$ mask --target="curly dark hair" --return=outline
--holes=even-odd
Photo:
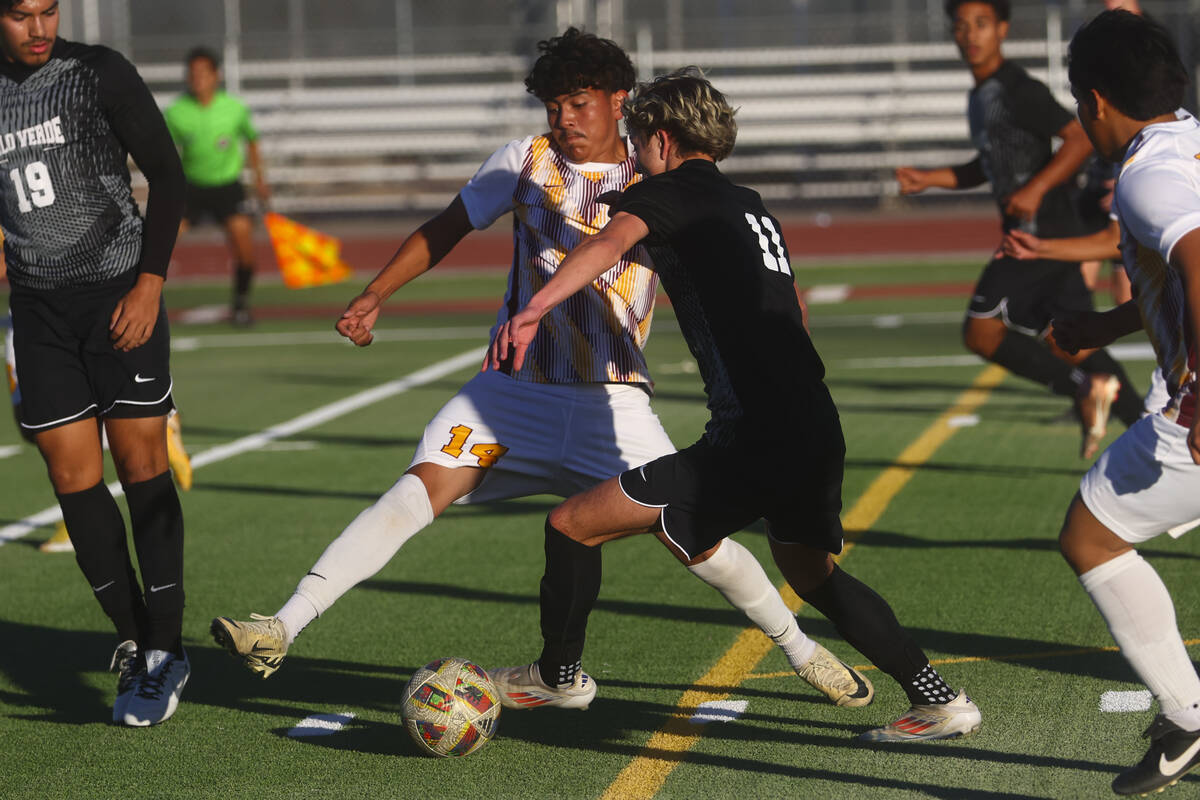
[[[636,81],[636,73],[628,55],[613,41],[585,33],[571,26],[562,35],[538,42],[539,56],[525,80],[526,90],[543,102],[582,89],[593,88],[609,92],[632,89]]]
[[[1009,0],[947,0],[944,4],[944,9],[947,17],[953,20],[958,7],[962,5],[966,2],[983,2],[991,6],[994,10],[998,21],[1007,21],[1010,19],[1011,9]]]

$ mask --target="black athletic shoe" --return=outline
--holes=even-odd
[[[1200,731],[1185,731],[1160,713],[1143,734],[1152,741],[1146,754],[1138,764],[1120,774],[1112,783],[1113,791],[1120,795],[1146,795],[1152,792],[1159,792],[1176,782],[1200,763]]]

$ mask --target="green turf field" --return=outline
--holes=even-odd
[[[693,725],[677,703],[734,646],[746,624],[719,596],[692,578],[652,539],[607,545],[604,586],[590,626],[585,666],[600,686],[590,711],[505,711],[497,738],[476,755],[454,761],[421,757],[397,722],[402,686],[415,668],[439,656],[461,655],[488,667],[528,662],[538,654],[537,588],[542,569],[542,521],[553,497],[452,510],[304,632],[276,677],[260,682],[210,642],[211,617],[275,611],[332,538],[402,472],[427,419],[474,370],[470,365],[429,377],[424,370],[484,345],[490,313],[385,317],[377,344],[359,351],[337,341],[328,317],[263,322],[246,332],[219,325],[174,324],[173,369],[187,444],[197,462],[196,486],[185,496],[188,609],[184,635],[194,669],[177,715],[159,728],[129,729],[107,725],[115,681],[105,670],[116,640],[71,557],[37,552],[48,527],[0,546],[0,796],[41,798],[594,797],[634,795],[630,785],[661,798],[1092,798],[1109,796],[1109,780],[1144,752],[1139,735],[1154,712],[1101,713],[1104,692],[1139,690],[1099,617],[1055,549],[1058,525],[1082,473],[1076,425],[1061,420],[1067,404],[1018,379],[1004,379],[929,457],[856,540],[842,565],[885,595],[951,684],[968,690],[984,712],[981,733],[958,742],[866,747],[853,736],[897,717],[907,706],[902,690],[875,671],[877,700],[865,709],[834,709],[788,671],[784,656],[772,650],[738,685],[700,687],[745,705],[736,720]],[[810,321],[843,421],[849,451],[844,496],[848,511],[984,370],[958,344],[958,317],[966,298],[904,298],[812,306]],[[677,445],[696,439],[706,418],[699,378],[667,308],[660,313],[647,357],[658,382],[655,407]],[[0,526],[11,525],[55,503],[38,456],[0,419]],[[971,282],[978,264],[806,267],[797,270],[801,285]],[[1184,639],[1200,637],[1200,590],[1192,581],[1200,539],[1156,540],[1143,550],[1174,594]],[[394,299],[444,300],[500,297],[504,275],[446,271],[422,279]],[[366,390],[418,373],[425,381],[394,385],[392,396],[287,435],[245,439]],[[341,306],[358,284],[294,293],[264,285],[255,297],[262,305]],[[171,284],[167,302],[176,310],[224,302],[227,288]],[[802,608],[801,626],[851,663],[864,663],[818,614]],[[347,715],[344,729],[325,736],[293,737],[291,730],[314,713]],[[663,726],[687,735],[688,749],[644,748]],[[738,538],[769,564],[764,532],[751,528]],[[1144,389],[1151,363],[1126,360],[1131,376]],[[1195,796],[1200,782],[1190,777],[1166,796]]]

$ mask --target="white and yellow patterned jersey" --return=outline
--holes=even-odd
[[[573,163],[556,151],[547,135],[512,141],[492,155],[460,193],[473,228],[485,228],[509,210],[513,212],[513,256],[504,303],[497,316],[497,326],[523,307],[552,276],[565,256],[586,237],[598,232],[609,220],[609,207],[597,199],[606,192],[623,190],[639,179],[632,147],[628,147],[629,157],[619,163]],[[590,285],[562,303],[543,318],[520,373],[512,374],[515,379],[544,383],[651,383],[642,350],[649,334],[657,283],[644,250],[638,245]]]
[[[1116,185],[1112,207],[1120,220],[1122,257],[1133,286],[1144,325],[1165,378],[1170,398],[1162,413],[1182,425],[1190,427],[1195,411],[1196,343],[1191,341],[1189,318],[1182,276],[1169,262],[1173,248],[1185,234],[1200,227],[1200,122],[1188,114],[1176,121],[1145,126],[1129,146]]]

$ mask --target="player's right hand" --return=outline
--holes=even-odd
[[[1041,240],[1036,236],[1015,228],[1006,233],[1002,241],[1000,248],[1004,255],[1021,260],[1026,260],[1039,258],[1038,248]]]
[[[925,171],[911,167],[900,167],[895,170],[895,177],[899,185],[900,193],[904,195],[920,193],[929,187],[928,179]]]
[[[380,312],[381,298],[374,292],[368,290],[353,299],[335,325],[337,331],[356,345],[362,347],[369,345],[374,339],[372,331]]]
[[[543,313],[526,307],[500,325],[489,352],[484,361],[480,371],[499,370],[510,357],[511,350],[512,371],[517,372],[522,368],[526,352],[534,337]]]

